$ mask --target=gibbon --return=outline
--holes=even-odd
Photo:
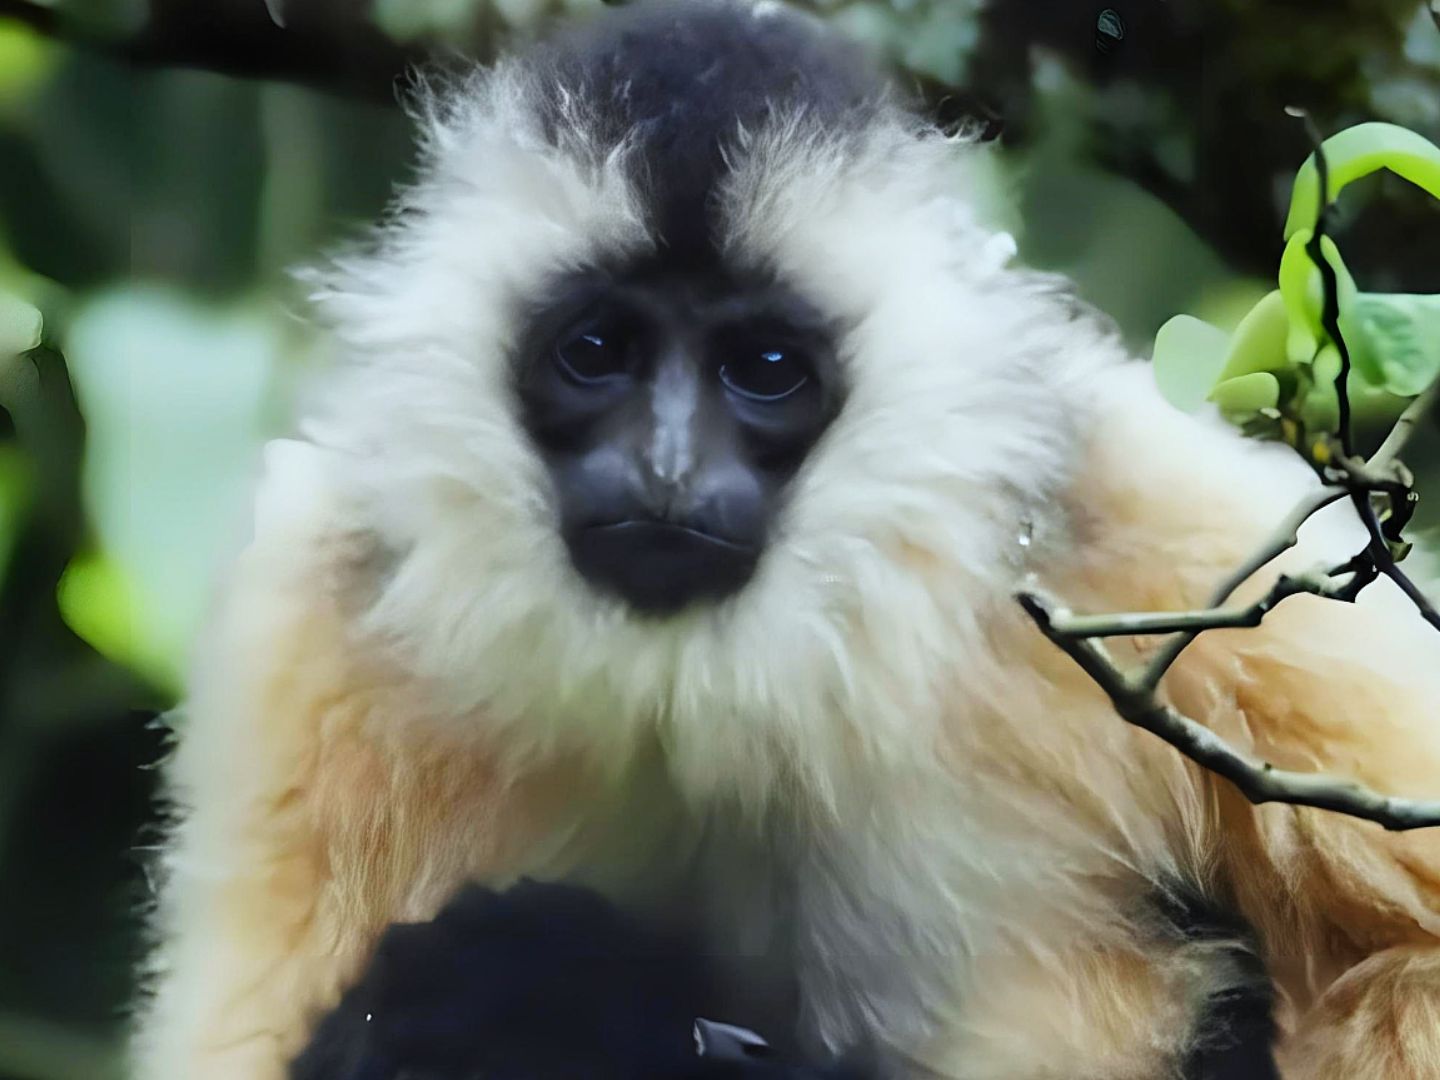
[[[992,1080],[1145,1080],[1203,1074],[1248,1038],[1270,1042],[1285,1080],[1419,1080],[1440,1077],[1440,831],[1393,832],[1320,810],[1251,805],[1230,786],[1118,718],[1100,691],[1036,630],[1013,596],[1031,574],[1079,611],[1170,610],[1196,607],[1316,481],[1293,453],[1170,409],[1109,327],[1050,276],[1015,267],[976,209],[976,145],[938,130],[854,52],[800,15],[730,0],[629,5],[475,73],[418,92],[421,168],[373,237],[314,271],[312,300],[337,354],[293,438],[268,448],[251,543],[235,564],[197,662],[168,783],[176,814],[135,1061],[143,1080],[277,1080],[366,967],[387,926],[431,920],[468,882],[500,890],[526,878],[589,890],[648,926],[696,935],[738,1008],[717,1014],[817,1060],[863,1052],[884,1076]],[[1172,705],[1279,766],[1342,773],[1399,796],[1440,790],[1440,640],[1383,580],[1352,606],[1301,595],[1251,629],[1206,633],[1177,663],[1162,688]],[[1354,550],[1360,525],[1335,507],[1253,583]],[[1154,641],[1115,647],[1138,661]]]

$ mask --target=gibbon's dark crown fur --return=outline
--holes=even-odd
[[[558,35],[537,50],[531,60],[543,94],[546,127],[555,131],[561,123],[562,98],[583,102],[587,121],[603,149],[629,139],[635,151],[630,157],[633,178],[647,200],[650,220],[672,260],[708,262],[714,257],[713,196],[726,168],[725,156],[743,128],[754,132],[773,116],[798,116],[834,137],[862,130],[888,94],[885,81],[854,45],[800,15],[777,8],[758,13],[745,0],[647,0],[599,15],[594,21]]]

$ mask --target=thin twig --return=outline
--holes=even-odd
[[[1216,733],[1159,701],[1149,689],[1128,680],[1097,641],[1064,633],[1055,626],[1057,604],[1038,592],[1025,592],[1017,598],[1045,636],[1070,656],[1107,695],[1122,719],[1157,736],[1201,766],[1233,783],[1254,804],[1277,802],[1329,810],[1372,821],[1394,832],[1440,825],[1440,801],[1421,801],[1383,795],[1357,783],[1323,775],[1278,769],[1263,760],[1238,751]]]
[[[1228,601],[1235,591],[1256,573],[1298,543],[1298,535],[1302,526],[1320,510],[1346,497],[1347,491],[1322,489],[1306,496],[1295,506],[1269,537],[1248,559],[1217,586],[1206,605],[1213,610]],[[1162,644],[1142,676],[1141,685],[1153,692],[1180,656],[1204,629],[1186,630]]]
[[[1420,422],[1434,406],[1440,395],[1440,380],[1436,380],[1407,406],[1377,451],[1367,460],[1366,465],[1372,469],[1383,469],[1394,463],[1417,429]]]
[[[1229,608],[1214,607],[1209,609],[1175,612],[1122,613],[1098,615],[1075,615],[1063,609],[1051,610],[1051,623],[1056,632],[1070,637],[1097,638],[1177,633],[1195,635],[1208,630],[1232,628],[1253,628],[1284,599],[1301,593],[1334,598],[1339,595],[1339,588],[1317,576],[1293,576],[1281,575],[1265,595],[1249,605]],[[1142,678],[1140,684],[1143,689],[1148,680]]]
[[[1068,654],[1108,696],[1123,720],[1154,733],[1201,766],[1233,782],[1252,803],[1279,802],[1333,810],[1399,830],[1440,825],[1440,801],[1419,801],[1384,796],[1359,784],[1323,775],[1290,772],[1238,751],[1209,729],[1163,703],[1157,696],[1159,685],[1181,654],[1201,634],[1212,629],[1256,627],[1283,599],[1303,592],[1340,602],[1352,602],[1383,573],[1402,590],[1426,622],[1440,631],[1440,611],[1397,565],[1409,547],[1403,535],[1418,502],[1411,474],[1399,459],[1419,422],[1440,395],[1439,380],[1408,406],[1380,447],[1367,462],[1353,454],[1348,383],[1352,361],[1340,327],[1337,273],[1321,249],[1331,214],[1327,163],[1319,135],[1307,116],[1301,115],[1313,140],[1320,193],[1316,222],[1305,251],[1321,275],[1323,290],[1322,328],[1339,353],[1342,365],[1334,383],[1339,403],[1338,434],[1291,441],[1325,486],[1302,499],[1257,550],[1218,585],[1205,609],[1187,612],[1074,615],[1038,592],[1020,592],[1018,601],[1049,640]],[[1350,501],[1369,534],[1363,551],[1321,575],[1280,576],[1264,595],[1246,607],[1223,606],[1250,577],[1298,543],[1299,530],[1318,511],[1345,498]],[[1113,663],[1099,638],[1151,634],[1169,634],[1139,675],[1128,675]]]
[[[1440,611],[1412,579],[1396,566],[1392,558],[1387,566],[1380,567],[1381,572],[1399,587],[1416,608],[1421,618],[1436,630],[1440,632]]]
[[[1399,567],[1367,496],[1353,494],[1352,499],[1360,517],[1370,535],[1370,540],[1365,556],[1372,561],[1377,571],[1390,579],[1407,597],[1427,624],[1440,631],[1440,611],[1419,587]]]
[[[1258,571],[1298,543],[1298,535],[1302,526],[1320,510],[1344,498],[1347,494],[1346,490],[1325,489],[1307,495],[1293,508],[1256,552],[1217,586],[1208,602],[1207,607],[1216,607],[1230,599],[1236,590]]]

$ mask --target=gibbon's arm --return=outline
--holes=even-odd
[[[1440,1076],[1440,829],[1388,832],[1376,824],[1320,810],[1273,805],[1253,808],[1225,782],[1213,779],[1222,823],[1222,855],[1242,907],[1267,940],[1270,966],[1296,1012],[1280,1056],[1287,1077],[1343,1077],[1355,1080],[1415,1080]],[[1382,577],[1355,606],[1306,596],[1284,603],[1251,634],[1243,631],[1203,638],[1170,692],[1178,706],[1205,717],[1210,725],[1278,766],[1354,778],[1378,791],[1408,797],[1435,797],[1440,791],[1440,635],[1423,623],[1405,598]]]
[[[1212,807],[1214,857],[1241,910],[1260,932],[1266,961],[1281,990],[1281,1070],[1295,1080],[1418,1080],[1440,1076],[1440,829],[1390,833],[1375,824],[1325,811],[1279,805],[1253,806],[1227,782],[1203,771],[1198,777]],[[1285,600],[1258,628],[1207,632],[1185,652],[1162,686],[1177,708],[1278,767],[1351,777],[1381,792],[1410,797],[1440,797],[1440,637],[1383,577],[1351,605],[1304,595]],[[1090,562],[1066,591],[1076,611],[1176,610],[1200,606],[1217,582],[1241,563],[1314,482],[1289,449],[1242,440],[1232,432],[1195,423],[1159,403],[1143,367],[1116,381],[1104,428],[1074,507]],[[1363,548],[1364,530],[1345,506],[1336,506],[1302,530],[1300,545],[1237,594],[1242,601],[1263,592],[1282,568],[1296,572],[1342,561]]]
[[[306,443],[272,443],[257,504],[255,537],[232,571],[216,623],[207,637],[168,778],[178,821],[168,856],[157,922],[162,934],[152,964],[153,998],[144,1009],[136,1042],[136,1075],[157,1080],[278,1080],[318,1014],[336,1001],[381,930],[393,920],[428,918],[465,878],[491,872],[504,861],[494,823],[503,810],[509,826],[523,816],[523,793],[512,791],[502,809],[483,754],[472,746],[441,745],[412,722],[422,696],[352,644],[346,625],[346,603],[365,579],[369,554],[359,538],[346,532],[344,512],[325,477],[323,453]]]

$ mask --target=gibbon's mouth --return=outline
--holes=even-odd
[[[649,519],[630,519],[582,527],[566,537],[571,557],[578,572],[595,587],[618,596],[640,612],[668,615],[700,599],[717,599],[737,592],[751,577],[760,554],[759,546],[747,544],[678,522]]]
[[[650,531],[656,536],[674,535],[677,541],[683,542],[683,538],[688,537],[705,544],[710,544],[740,552],[754,553],[756,549],[753,545],[730,539],[702,529],[672,521],[636,518],[588,526],[586,531],[620,535],[629,534],[638,536]]]

